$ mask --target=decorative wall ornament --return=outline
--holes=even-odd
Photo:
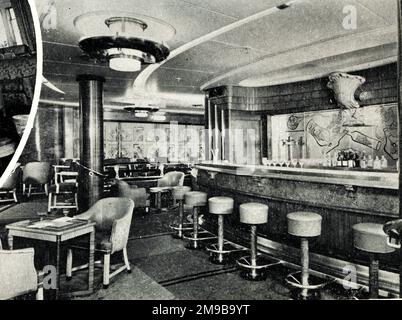
[[[366,79],[363,77],[340,72],[335,72],[329,75],[329,82],[326,86],[333,91],[336,99],[337,103],[341,110],[341,112],[346,111],[347,115],[348,115],[343,124],[345,126],[365,126],[363,122],[356,118],[356,111],[360,106],[358,102],[355,98],[356,91],[361,85],[365,83]]]
[[[17,116],[13,116],[12,118],[16,127],[18,134],[22,137],[24,131],[28,121],[29,115],[15,115]]]

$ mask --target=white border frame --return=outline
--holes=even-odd
[[[35,119],[38,108],[41,90],[42,83],[43,63],[43,50],[42,37],[40,23],[36,5],[34,0],[27,0],[30,6],[31,12],[33,18],[36,40],[36,57],[37,61],[36,72],[36,78],[34,94],[32,105],[27,124],[20,142],[15,152],[13,157],[4,173],[3,174],[0,179],[0,187],[3,185],[14,169],[25,147],[34,124]]]

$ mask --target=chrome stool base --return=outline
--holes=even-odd
[[[176,239],[183,239],[184,235],[184,232],[193,230],[193,224],[191,223],[183,223],[182,225],[178,224],[173,224],[169,226],[169,228],[176,232],[171,236]]]
[[[225,242],[223,246],[222,250],[219,250],[219,246],[220,245],[216,244],[207,245],[206,250],[210,252],[210,261],[215,264],[222,265],[226,264],[231,261],[231,255],[234,253],[244,251],[248,249],[242,248],[241,248],[229,242]]]
[[[195,250],[199,250],[204,249],[205,245],[205,241],[209,241],[217,239],[216,238],[216,236],[205,230],[198,230],[198,232],[196,236],[195,237],[194,232],[186,233],[183,237],[183,239],[185,239],[189,241],[188,245],[185,247],[188,249]]]
[[[262,281],[266,280],[267,276],[267,268],[277,265],[282,264],[282,261],[274,260],[258,254],[253,264],[251,256],[246,256],[241,258],[237,260],[237,264],[241,269],[241,277],[247,280],[252,281]]]
[[[317,299],[320,295],[320,289],[331,283],[336,279],[328,277],[325,282],[318,278],[310,275],[308,284],[304,285],[302,283],[302,271],[298,271],[288,275],[285,279],[286,283],[291,286],[295,289],[293,293],[293,299],[298,300],[313,300]]]

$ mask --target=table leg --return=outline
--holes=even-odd
[[[9,249],[12,250],[13,250],[13,236],[9,234],[8,237],[8,241]]]
[[[179,200],[179,226],[178,237],[181,238],[183,237],[183,223],[184,215],[183,200]]]
[[[94,274],[95,246],[95,231],[92,231],[89,235],[89,257],[88,276],[88,292],[93,293],[94,278]]]
[[[61,244],[61,240],[60,236],[58,236],[56,242],[56,258],[55,265],[56,269],[57,285],[55,294],[55,298],[57,301],[59,297],[60,287],[60,264]]]
[[[157,209],[159,213],[161,210],[161,203],[162,201],[161,196],[162,198],[161,192],[158,192],[157,195]]]

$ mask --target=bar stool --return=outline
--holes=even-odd
[[[188,207],[192,208],[193,226],[193,230],[191,233],[183,235],[183,238],[189,240],[190,242],[186,248],[196,250],[201,249],[200,242],[215,239],[215,237],[211,237],[210,233],[204,230],[200,231],[199,228],[199,223],[198,219],[199,211],[201,208],[206,206],[207,202],[207,193],[202,192],[198,191],[193,191],[185,194],[184,199],[185,197],[185,203]]]
[[[167,211],[169,206],[169,202],[171,193],[171,188],[169,187],[154,187],[150,189],[151,202],[152,208],[151,206],[151,211],[159,213],[163,211]]]
[[[286,278],[286,282],[290,285],[298,289],[301,289],[300,298],[304,300],[310,298],[309,290],[317,290],[328,284],[328,282],[313,284],[309,283],[309,239],[315,237],[321,236],[321,231],[322,217],[318,214],[311,212],[294,212],[287,215],[288,227],[288,232],[289,234],[300,238],[301,248],[301,270],[290,274]],[[300,275],[300,278],[297,278],[296,275]]]
[[[209,213],[216,215],[218,215],[218,243],[210,245],[206,248],[210,253],[210,259],[212,263],[219,264],[226,264],[228,260],[230,252],[231,253],[239,250],[229,243],[225,243],[224,236],[224,216],[232,214],[234,206],[234,199],[227,197],[213,197],[208,200],[209,206]]]
[[[257,225],[267,224],[268,220],[268,206],[260,203],[247,203],[240,205],[239,209],[240,217],[240,222],[251,226],[250,241],[251,251],[249,256],[243,257],[236,261],[238,265],[243,271],[240,275],[247,280],[258,281],[266,280],[267,275],[265,269],[273,264],[266,263],[266,260],[262,257],[258,256],[257,251]]]
[[[354,247],[359,250],[369,253],[370,260],[369,269],[369,298],[373,299],[377,299],[379,294],[379,284],[378,280],[379,276],[379,265],[378,254],[385,254],[395,252],[395,249],[387,245],[387,236],[383,230],[383,225],[374,223],[361,223],[353,226],[354,243]]]
[[[180,239],[184,238],[183,237],[183,232],[192,230],[192,224],[188,223],[184,223],[184,199],[185,195],[189,192],[191,192],[191,188],[187,186],[181,186],[177,187],[173,187],[172,192],[173,198],[176,203],[178,203],[179,220],[178,224],[174,224],[170,225],[170,228],[175,231],[176,231],[173,237]]]

